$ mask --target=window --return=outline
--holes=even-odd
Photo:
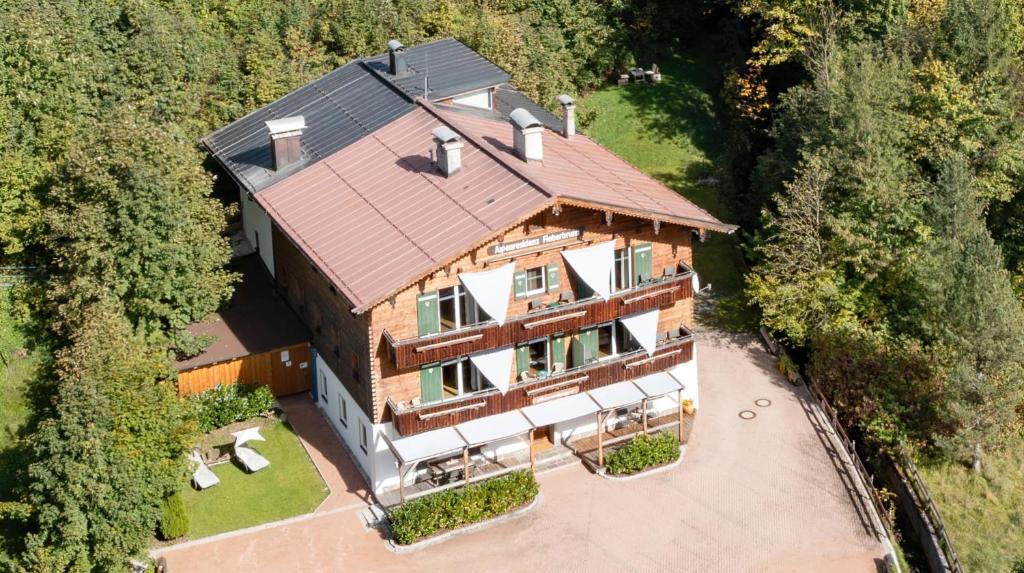
[[[597,336],[598,340],[597,347],[597,359],[602,359],[607,358],[616,354],[614,340],[615,323],[608,323],[597,327]]]
[[[361,419],[359,422],[359,442],[360,448],[364,454],[368,453],[368,431],[363,421]]]
[[[629,249],[616,249],[614,256],[614,268],[612,290],[614,292],[628,289],[632,287],[631,259]]]
[[[615,345],[617,354],[629,353],[640,349],[640,345],[626,327],[619,322],[615,322]]]
[[[328,404],[327,392],[326,385],[326,377],[325,373],[321,372],[320,375],[320,397],[324,404]]]
[[[542,294],[546,291],[545,274],[546,276],[546,268],[544,266],[531,268],[526,270],[526,297]]]
[[[452,399],[464,395],[488,389],[493,387],[479,372],[467,357],[442,363],[439,368],[440,372],[440,383],[441,389],[440,400]],[[421,399],[425,402],[431,401],[429,395],[421,395]]]
[[[551,373],[548,337],[533,340],[519,346],[516,353],[517,371],[522,378],[539,378],[548,376]]]
[[[492,319],[487,313],[478,307],[472,297],[462,286],[457,285],[452,287],[437,290],[437,311],[439,319],[439,332],[446,332]]]
[[[339,392],[338,398],[340,405],[340,413],[339,420],[344,427],[348,428],[348,421],[347,402],[342,398]]]

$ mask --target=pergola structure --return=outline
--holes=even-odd
[[[409,471],[422,462],[462,454],[462,479],[446,486],[469,485],[471,478],[470,449],[517,436],[528,436],[530,445],[529,461],[517,465],[505,467],[480,477],[490,477],[529,466],[532,472],[536,470],[536,460],[532,444],[535,430],[561,422],[595,414],[597,418],[598,464],[604,466],[604,427],[610,413],[617,409],[641,403],[643,434],[648,432],[648,405],[650,401],[675,393],[677,397],[679,416],[679,441],[683,442],[683,399],[684,383],[668,372],[660,372],[629,381],[621,382],[589,391],[561,397],[515,410],[393,440],[384,435],[384,440],[398,462],[400,504],[406,502],[406,479]]]

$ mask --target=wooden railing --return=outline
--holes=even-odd
[[[399,369],[412,368],[485,350],[524,342],[552,334],[566,332],[612,320],[621,316],[674,304],[678,301],[692,296],[692,271],[688,270],[669,278],[661,278],[632,289],[614,294],[606,301],[599,298],[563,304],[513,317],[500,326],[492,322],[440,334],[401,340],[397,340],[385,329],[384,336],[393,364]]]
[[[562,396],[585,391],[667,370],[693,359],[693,334],[684,331],[684,335],[661,343],[651,357],[640,351],[570,369],[542,379],[516,383],[503,395],[496,390],[468,395],[458,399],[425,405],[411,406],[400,405],[388,399],[395,428],[400,435],[406,436],[520,408]]]

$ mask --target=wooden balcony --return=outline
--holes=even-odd
[[[635,288],[614,294],[607,302],[599,298],[564,304],[513,317],[500,326],[492,322],[440,334],[397,341],[385,330],[384,335],[392,360],[398,369],[412,368],[481,351],[529,341],[546,335],[576,330],[580,328],[609,321],[625,315],[671,305],[692,295],[692,271],[687,270],[670,278],[660,278]]]
[[[693,335],[685,330],[682,336],[660,343],[652,357],[640,351],[570,369],[556,375],[538,380],[514,383],[504,395],[494,390],[469,395],[449,401],[403,408],[388,399],[394,425],[399,435],[406,436],[520,408],[558,397],[591,390],[614,383],[624,381],[667,370],[693,359]]]

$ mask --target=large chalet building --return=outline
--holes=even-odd
[[[310,330],[313,396],[380,499],[398,501],[454,476],[452,483],[538,463],[596,435],[599,423],[604,429],[679,423],[684,399],[697,406],[696,351],[691,330],[696,276],[692,268],[691,241],[708,231],[729,232],[733,229],[575,130],[573,100],[562,95],[560,119],[515,90],[507,73],[457,41],[449,39],[409,48],[393,40],[383,56],[354,61],[202,139],[239,188],[244,232],[282,296]]]

